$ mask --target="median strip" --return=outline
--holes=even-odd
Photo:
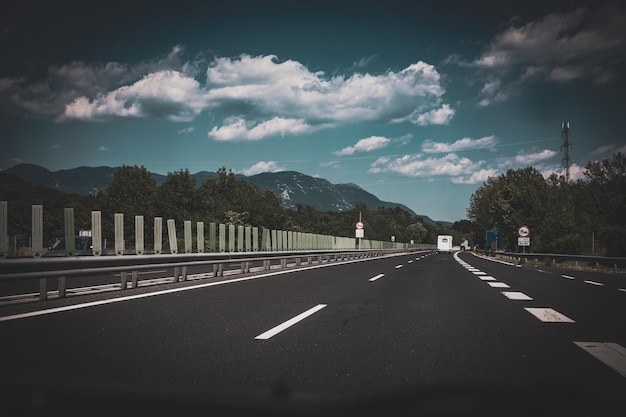
[[[326,304],[320,304],[316,306],[271,329],[255,337],[256,340],[266,340],[270,338],[292,326],[327,306]]]

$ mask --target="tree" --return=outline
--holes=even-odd
[[[175,220],[177,225],[183,224],[184,220],[192,220],[202,212],[202,206],[198,203],[195,182],[195,178],[191,176],[188,170],[180,170],[172,173],[168,172],[166,180],[158,188],[158,214],[166,218],[171,218]]]

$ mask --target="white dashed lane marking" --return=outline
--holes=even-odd
[[[502,294],[508,298],[512,300],[521,300],[519,301],[533,300],[532,298],[522,292],[518,292],[512,291],[508,292],[503,290]]]
[[[620,374],[621,376],[626,377],[626,348],[616,343],[588,342],[573,342],[578,346]]]
[[[551,308],[525,308],[526,312],[527,311],[543,322],[550,322],[571,323],[575,321],[566,316]]]

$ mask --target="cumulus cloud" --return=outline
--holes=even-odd
[[[290,118],[303,119],[312,124],[324,123],[405,121],[416,124],[446,124],[454,113],[449,106],[441,103],[441,97],[445,92],[440,83],[440,76],[434,66],[420,61],[396,72],[391,71],[378,75],[356,73],[350,76],[338,76],[328,77],[322,72],[312,72],[299,62],[288,60],[281,63],[274,55],[256,56],[243,55],[235,59],[217,57],[207,70],[207,95],[210,100],[210,108],[217,109],[227,106],[231,108],[245,108],[248,117],[277,114]]]
[[[315,131],[317,128],[309,125],[301,119],[290,119],[279,117],[274,117],[276,118],[253,125],[242,118],[235,118],[229,119],[225,125],[218,127],[213,127],[207,136],[219,141],[234,141],[239,140],[244,141],[265,139],[266,137],[275,136],[299,135]]]
[[[248,176],[254,175],[265,172],[275,172],[284,171],[285,169],[279,165],[276,161],[260,161],[249,168],[242,170],[242,174]]]
[[[339,151],[332,152],[334,155],[339,156],[353,155],[354,153],[361,152],[368,152],[379,149],[385,148],[391,141],[391,139],[385,137],[377,136],[372,136],[360,140],[353,146],[347,147]]]
[[[152,73],[129,86],[124,86],[105,94],[100,94],[93,99],[82,96],[67,105],[61,119],[92,119],[96,120],[113,116],[128,117],[141,117],[164,118],[174,121],[189,121],[202,111],[206,104],[204,97],[200,90],[200,85],[195,79],[188,77],[177,71],[163,71]]]
[[[531,153],[519,154],[515,157],[515,163],[521,166],[530,165],[536,164],[538,162],[550,159],[554,157],[558,153],[554,151],[546,149],[546,150]]]
[[[397,158],[382,157],[373,162],[369,170],[370,173],[394,173],[411,177],[432,177],[443,176],[456,177],[466,175],[470,175],[474,172],[478,171],[485,161],[475,162],[468,158],[464,157],[460,157],[453,152],[439,158],[430,157],[426,157],[422,154],[415,154],[407,155]]]
[[[452,183],[457,184],[470,184],[470,185],[483,183],[490,177],[496,176],[498,171],[492,167],[488,169],[481,169],[475,172],[471,173],[471,175],[463,177],[464,176],[454,177],[451,179]]]
[[[425,140],[422,145],[422,152],[427,153],[442,153],[457,152],[475,149],[491,149],[495,147],[497,143],[497,137],[493,136],[488,136],[477,139],[465,138],[460,139],[452,143],[438,142],[434,142],[430,140]]]

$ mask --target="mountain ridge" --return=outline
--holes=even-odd
[[[284,208],[296,209],[298,205],[309,205],[319,211],[338,212],[353,209],[357,202],[363,201],[371,208],[383,207],[388,208],[399,208],[430,223],[452,224],[445,221],[435,221],[424,215],[419,215],[403,204],[384,201],[353,183],[346,183],[334,184],[325,179],[311,176],[295,171],[282,171],[278,172],[266,172],[249,176],[237,174],[237,178],[246,180],[262,190],[269,188],[278,192],[282,199]],[[34,164],[21,163],[3,171],[8,174],[14,175],[27,182],[44,186],[66,192],[84,195],[105,190],[112,178],[114,173],[119,168],[106,166],[92,167],[83,166],[70,169],[51,171],[41,166]],[[210,178],[215,178],[218,173],[207,171],[200,171],[190,175],[195,178],[197,187]],[[155,182],[159,185],[166,181],[167,175],[152,173]]]

